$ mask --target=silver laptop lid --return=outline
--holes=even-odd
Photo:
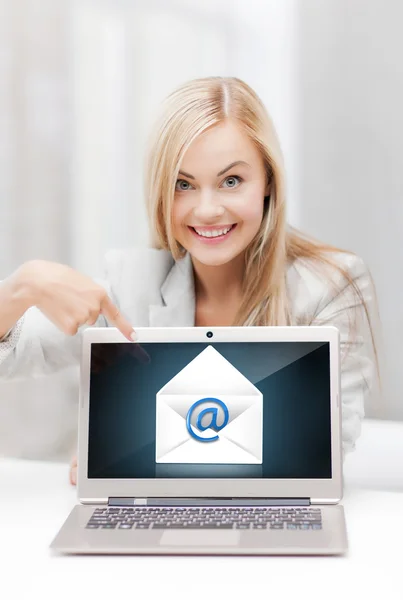
[[[162,497],[249,498],[307,498],[314,502],[336,502],[342,497],[340,380],[339,369],[339,331],[333,327],[274,327],[194,328],[137,328],[138,343],[131,343],[115,328],[88,328],[83,335],[80,392],[78,494],[82,502],[105,502],[111,497],[156,498]]]

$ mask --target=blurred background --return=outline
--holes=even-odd
[[[284,151],[288,176],[288,214],[290,223],[323,240],[359,253],[369,266],[376,284],[382,322],[383,342],[381,350],[383,394],[368,402],[367,415],[390,419],[403,419],[403,378],[401,341],[403,337],[403,153],[400,145],[403,131],[403,38],[399,27],[403,20],[403,4],[396,0],[213,0],[0,0],[0,280],[6,277],[23,262],[35,257],[67,263],[94,277],[102,276],[103,256],[108,248],[146,244],[148,240],[142,189],[144,146],[161,100],[178,85],[191,78],[213,75],[239,76],[257,91],[274,119]],[[76,404],[76,382],[70,370],[43,380],[0,384],[0,451],[29,456],[63,457],[70,452],[76,424],[76,410],[65,411],[65,405]],[[52,424],[39,441],[36,427],[46,414]],[[27,424],[23,442],[15,435],[22,422]]]

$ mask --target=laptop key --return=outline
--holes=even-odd
[[[217,527],[217,525],[212,523],[205,523],[199,524],[191,523],[185,528],[190,529],[216,529]]]

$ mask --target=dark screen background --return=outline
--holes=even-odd
[[[157,477],[194,478],[331,478],[330,368],[328,343],[316,342],[156,343],[136,344],[124,343],[92,343],[90,390],[88,478],[153,478]],[[159,464],[155,463],[156,393],[207,346],[212,346],[257,387],[263,393],[263,465]]]

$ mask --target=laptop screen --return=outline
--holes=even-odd
[[[331,464],[330,351],[328,342],[272,342],[171,343],[91,343],[91,358],[89,420],[88,478],[264,478],[323,479],[332,477]]]

